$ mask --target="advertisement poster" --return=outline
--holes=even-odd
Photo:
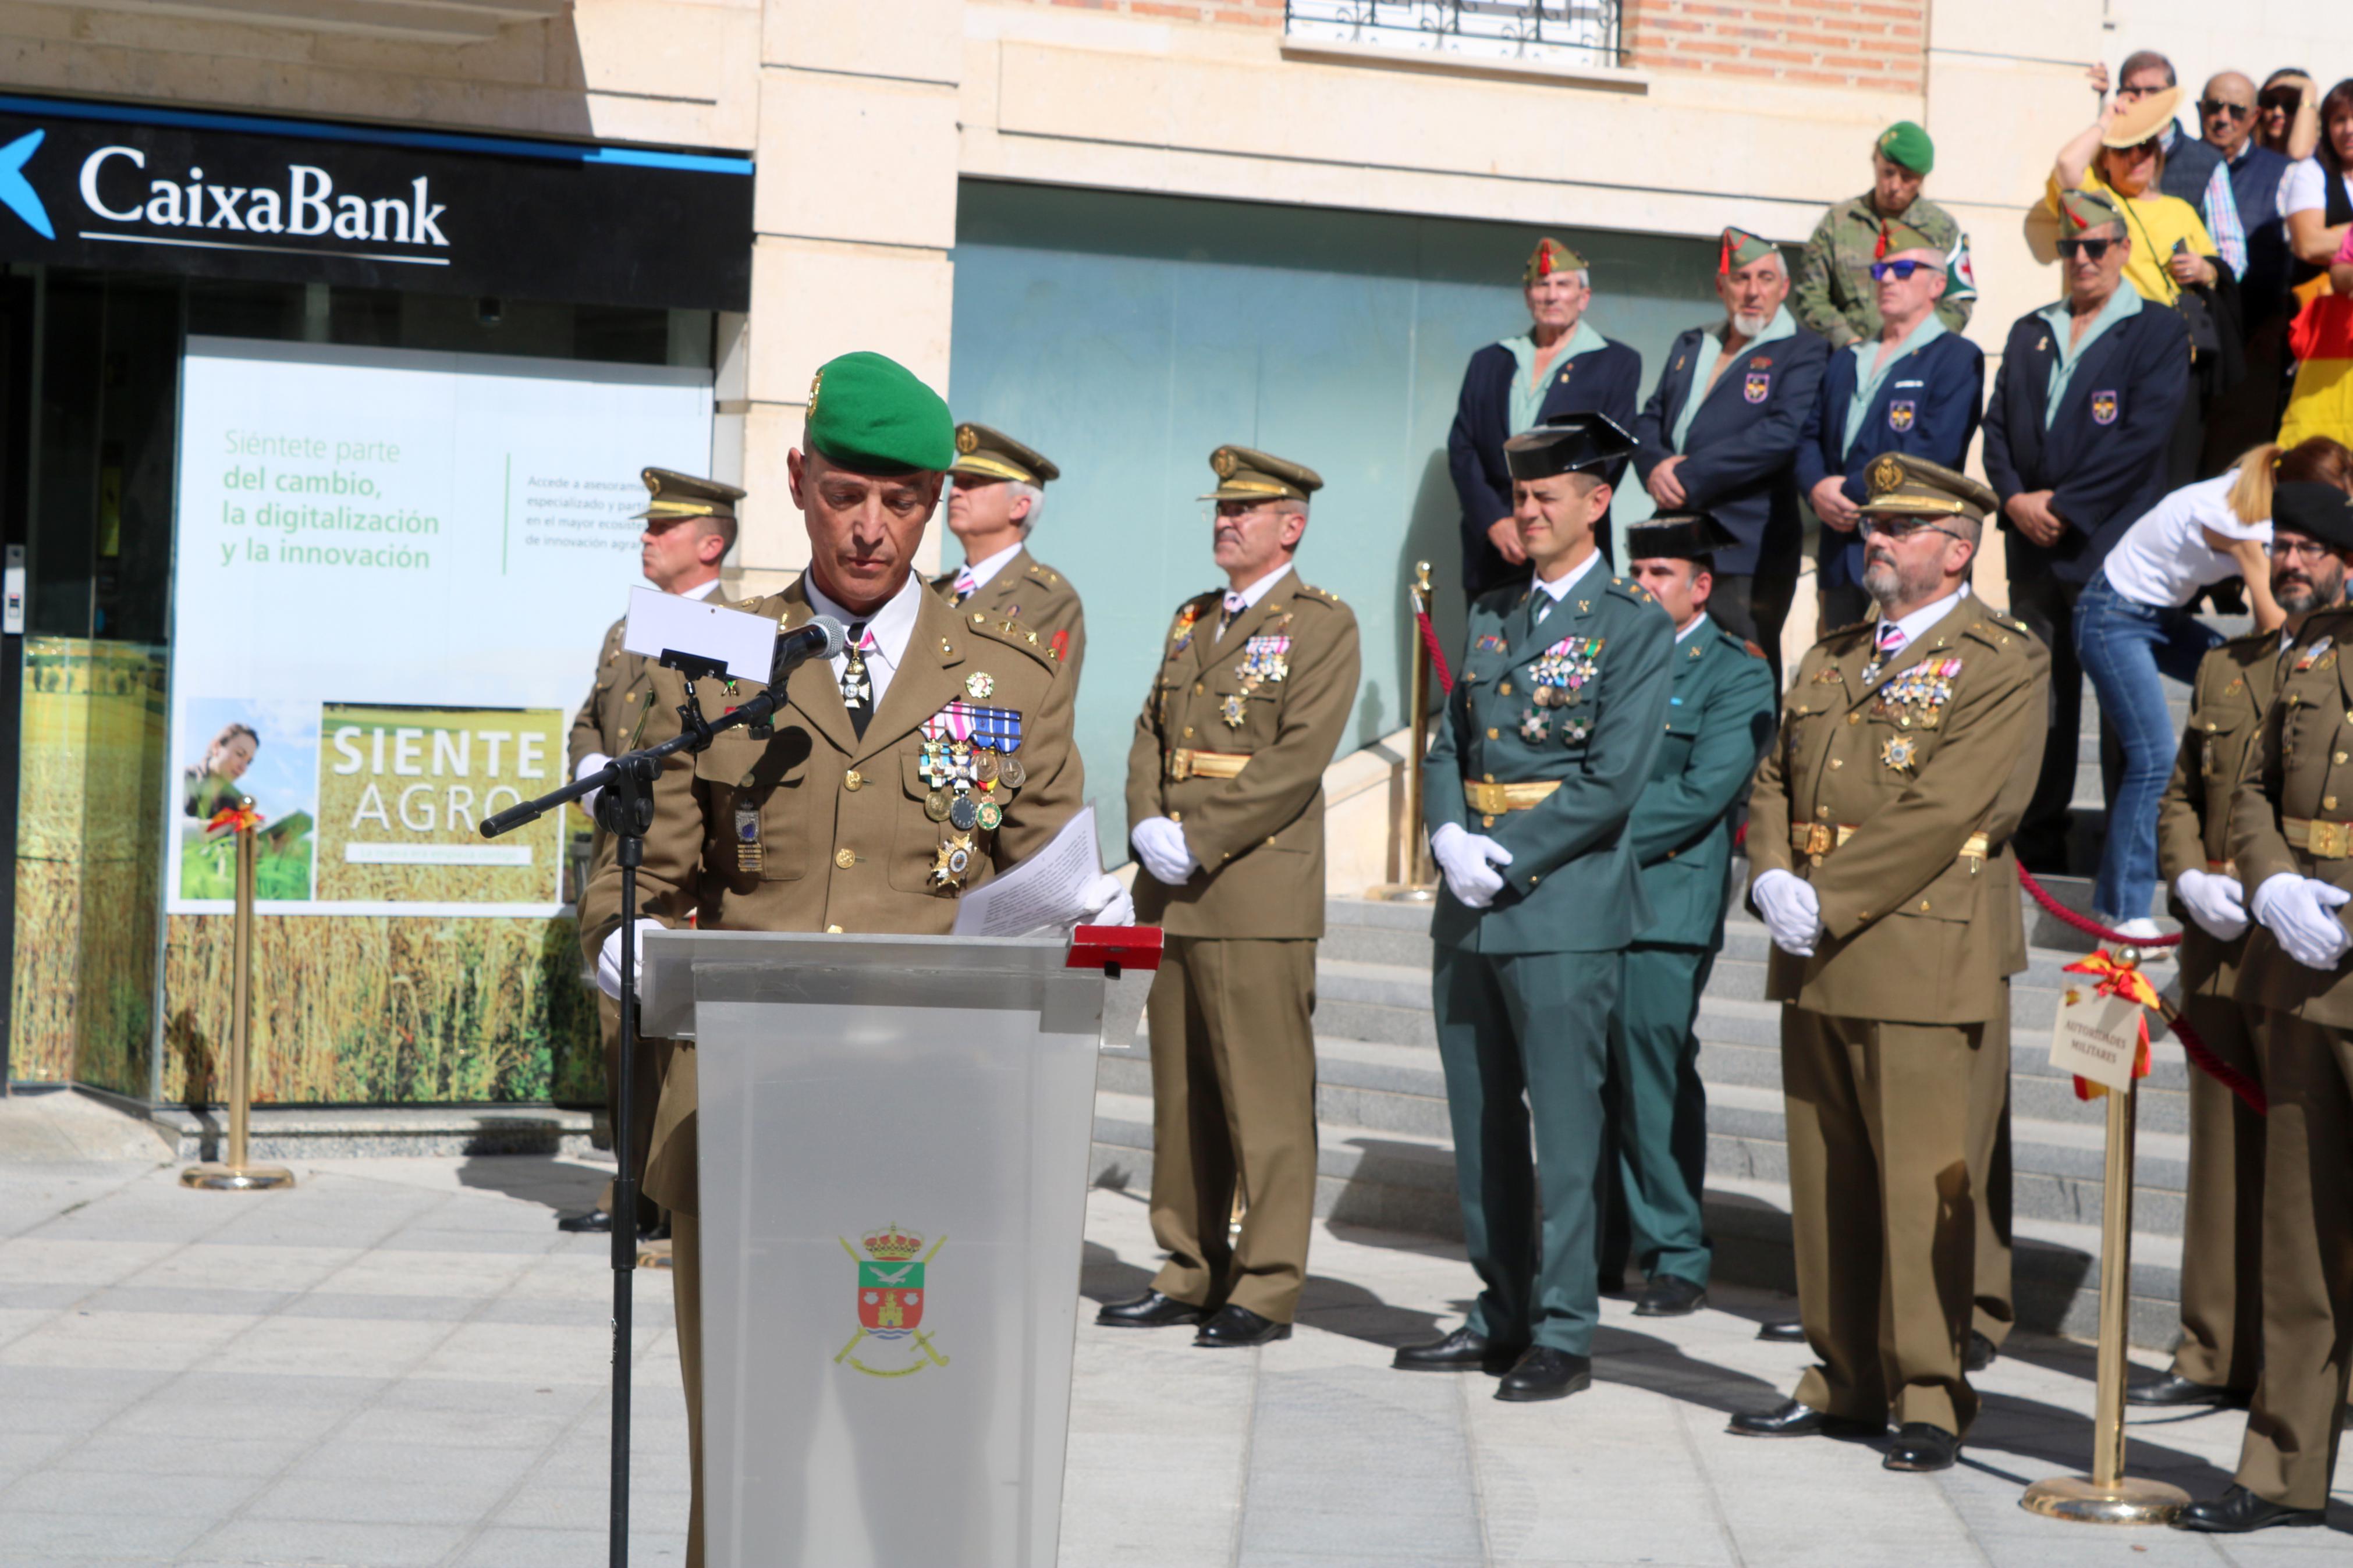
[[[563,898],[560,813],[492,842],[479,836],[480,819],[564,783],[567,726],[588,687],[597,642],[637,582],[642,467],[708,469],[712,398],[708,371],[201,338],[191,338],[184,370],[171,743],[174,777],[164,872],[171,914],[227,912],[234,858],[216,814],[248,795],[261,814],[256,896],[269,914],[547,916]]]

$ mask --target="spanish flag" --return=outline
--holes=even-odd
[[[2277,442],[2284,448],[2311,437],[2325,436],[2353,446],[2353,297],[2334,293],[2325,274],[2295,290],[2301,305],[2289,329],[2289,347],[2299,364]]]

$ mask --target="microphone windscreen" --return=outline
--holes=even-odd
[[[819,658],[828,661],[842,655],[847,646],[847,630],[839,621],[831,616],[820,615],[814,617],[808,624],[811,628],[820,631],[824,638],[824,644],[818,655]]]

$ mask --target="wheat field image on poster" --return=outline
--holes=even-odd
[[[229,830],[210,826],[222,810],[250,795],[263,819],[257,834],[256,902],[301,903],[312,898],[318,736],[316,709],[312,704],[235,698],[191,698],[185,703],[172,808],[180,847],[178,895],[185,900],[229,900],[235,895],[235,844]]]

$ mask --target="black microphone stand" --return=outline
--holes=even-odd
[[[686,700],[679,706],[681,733],[659,744],[616,757],[605,768],[481,821],[482,837],[496,838],[593,791],[600,791],[594,809],[598,825],[614,837],[621,875],[618,1075],[612,1129],[617,1168],[613,1190],[611,1267],[614,1272],[608,1542],[609,1568],[627,1568],[628,1555],[634,1274],[637,1263],[637,1219],[640,1174],[632,1162],[631,1085],[637,1044],[636,979],[638,900],[637,877],[653,817],[653,788],[663,759],[681,752],[700,753],[724,730],[747,726],[760,735],[782,701],[786,668],[772,669],[767,689],[713,721],[703,718],[696,688],[699,679],[725,677],[723,662],[665,648],[658,662],[685,676]]]

